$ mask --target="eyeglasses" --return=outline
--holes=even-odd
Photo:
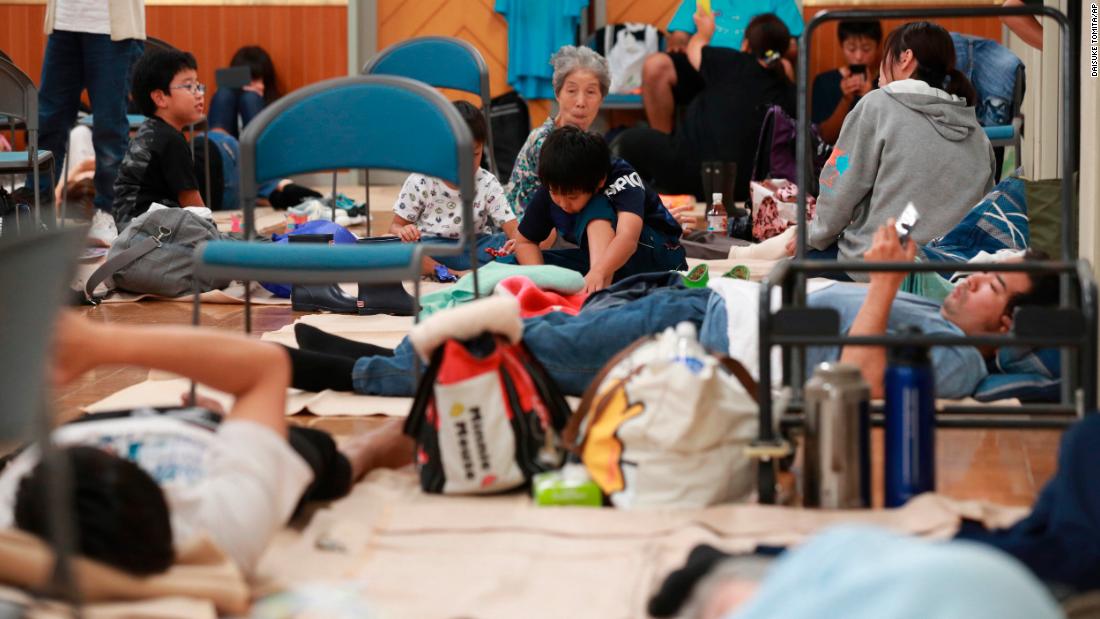
[[[200,95],[205,93],[206,88],[204,84],[195,82],[197,83],[189,83],[181,85],[175,86],[171,86],[170,89],[180,89],[189,91],[193,95],[197,94]]]

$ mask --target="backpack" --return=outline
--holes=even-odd
[[[168,297],[177,297],[193,293],[197,284],[200,293],[228,286],[228,281],[196,279],[193,274],[193,253],[199,242],[222,239],[215,225],[183,208],[170,207],[151,210],[133,220],[119,235],[110,249],[106,262],[97,269],[86,282],[84,291],[87,299],[92,301],[94,291],[100,283],[107,282],[108,287],[130,292]]]
[[[194,152],[194,170],[199,190],[205,205],[213,211],[238,209],[240,205],[240,174],[239,165],[240,155],[239,142],[233,137],[225,133],[215,131],[195,136],[192,141]],[[206,196],[206,187],[205,142],[210,139],[210,186],[212,196]]]
[[[658,507],[697,508],[722,502],[747,500],[756,486],[748,447],[757,436],[758,422],[755,380],[735,359],[710,355],[695,340],[693,328],[688,335],[683,330],[691,323],[682,323],[675,329],[670,328],[657,335],[642,338],[611,359],[587,388],[579,406],[564,434],[565,443],[579,456],[590,475],[616,508]]]
[[[752,180],[761,181],[765,179],[783,179],[797,183],[797,122],[778,105],[771,103],[766,111],[760,134],[754,163]],[[809,137],[812,168],[811,178],[807,190],[809,195],[816,196],[819,192],[818,180],[822,169],[829,157],[833,147],[821,138],[816,125],[811,124]]]
[[[525,100],[515,91],[510,91],[490,99],[490,119],[493,136],[493,153],[498,168],[499,182],[506,183],[509,179],[517,158],[531,130],[528,106]],[[487,158],[483,158],[483,165],[487,166]]]
[[[422,375],[403,432],[416,441],[416,464],[422,489],[429,493],[456,494],[484,494],[511,490],[527,484],[535,474],[561,467],[566,453],[559,436],[568,421],[571,410],[550,376],[519,339],[486,331],[466,339],[449,338],[434,348],[426,372]],[[489,298],[433,315],[414,330],[430,330],[445,324],[462,325],[493,314],[493,305],[514,308],[515,337],[523,330],[518,315],[518,304],[513,297]],[[409,336],[419,351],[417,335]]]

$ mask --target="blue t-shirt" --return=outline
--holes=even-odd
[[[744,32],[752,18],[763,13],[773,13],[784,22],[792,36],[799,37],[803,30],[803,18],[794,0],[711,0],[711,10],[715,13],[716,31],[709,45],[740,49]],[[695,34],[696,28],[693,19],[696,9],[696,0],[684,0],[668,24],[667,32],[680,31]]]
[[[947,347],[938,346],[931,349],[931,359],[934,370],[937,398],[959,398],[971,396],[979,384],[988,374],[986,363],[979,350],[970,346]],[[917,326],[925,334],[960,336],[965,333],[941,315],[939,303],[923,297],[903,292],[898,294],[891,308],[888,320],[887,333],[896,335],[906,326]],[[839,315],[842,334],[849,331],[866,296],[867,286],[848,284],[835,284],[807,296],[810,307],[823,307],[835,309]],[[812,369],[822,362],[835,361],[841,356],[839,346],[807,348],[806,358],[807,376],[812,376]]]
[[[526,99],[553,98],[551,57],[561,46],[575,44],[581,12],[588,6],[588,0],[495,0],[495,11],[505,16],[508,22],[508,83]]]
[[[683,232],[671,213],[665,208],[657,193],[645,186],[639,175],[629,163],[621,159],[614,159],[605,185],[601,192],[594,195],[584,209],[599,208],[604,201],[615,214],[623,211],[636,214],[643,219],[643,224],[667,236],[678,239]],[[537,243],[546,239],[555,228],[562,238],[574,244],[579,244],[575,231],[578,219],[583,213],[569,214],[552,202],[547,187],[540,187],[528,202],[524,217],[519,226],[519,231],[526,238]]]

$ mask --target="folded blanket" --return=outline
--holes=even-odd
[[[511,276],[520,275],[526,276],[540,288],[570,294],[580,292],[584,287],[583,276],[575,271],[551,265],[514,265],[492,262],[478,268],[479,291],[482,296],[489,296],[500,281]],[[471,273],[464,276],[454,285],[444,290],[424,295],[420,298],[421,308],[420,318],[425,318],[438,311],[474,299],[473,277]]]
[[[542,289],[529,278],[525,276],[514,276],[502,280],[496,287],[494,293],[511,295],[519,301],[520,313],[521,318],[528,318],[543,315],[553,311],[560,311],[570,315],[577,315],[588,296],[585,292],[568,295],[563,295],[555,291]]]

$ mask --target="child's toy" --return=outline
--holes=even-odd
[[[509,252],[505,251],[503,247],[497,248],[490,247],[485,249],[485,252],[489,255],[495,258],[503,257],[509,255]]]
[[[699,6],[703,13],[709,15],[712,11],[711,4],[711,0],[699,0]]]
[[[458,281],[458,277],[447,267],[441,264],[437,264],[434,268],[434,276],[437,281],[443,283],[452,283]]]

